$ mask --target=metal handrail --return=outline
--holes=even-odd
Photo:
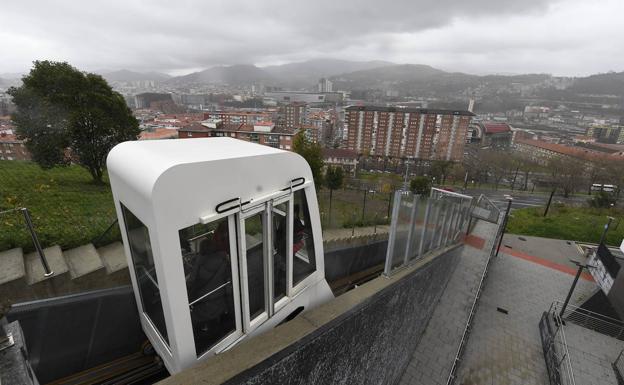
[[[547,312],[552,316],[557,328],[551,339],[549,349],[553,349],[553,352],[558,361],[556,369],[563,384],[570,385],[575,385],[574,373],[570,357],[570,355],[564,329],[564,321],[560,314],[558,307],[561,301],[554,301]],[[557,350],[555,346],[558,341],[560,351]]]
[[[474,318],[485,283],[491,262],[496,251],[497,239],[502,236],[502,230],[503,226],[499,224],[494,241],[479,282],[475,296],[473,300],[468,318],[466,322],[458,348],[447,380],[447,385],[452,385],[456,378],[456,372],[461,361],[461,358],[470,333],[473,319]],[[499,223],[500,221],[500,213],[499,215]]]
[[[12,212],[16,212],[21,211],[30,234],[34,246],[40,258],[42,265],[44,269],[44,277],[51,277],[54,273],[51,269],[45,256],[45,254],[36,234],[32,220],[29,212],[26,207],[19,207],[13,209],[5,210],[0,212],[0,215],[5,214]]]
[[[624,337],[624,322],[595,312],[568,304],[564,313],[563,318],[576,324],[606,335],[608,335],[619,339]],[[562,303],[559,301],[554,301],[551,305],[551,310],[556,311],[562,307]]]

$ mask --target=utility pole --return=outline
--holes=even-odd
[[[555,192],[555,191],[554,187],[553,190],[552,190],[546,207],[543,215],[545,218],[549,210],[549,208],[551,204],[552,199]]]
[[[512,196],[506,194],[506,198],[508,202],[505,214],[502,225],[502,230],[498,244],[496,251],[495,257],[497,257],[500,249],[505,232],[511,207],[513,200]]]
[[[366,188],[364,191],[363,203],[362,210],[362,222],[364,225],[365,214],[366,202],[366,198],[368,190]]]
[[[578,281],[583,269],[595,268],[596,266],[591,265],[587,264],[584,265],[579,262],[574,260],[569,260],[573,263],[578,266],[578,269],[570,289],[565,300],[559,316],[563,319],[563,316],[569,301]],[[586,251],[585,258],[587,258],[589,251]]]
[[[599,244],[602,244],[606,239],[607,233],[611,224],[614,219],[613,217],[609,216],[607,217],[608,221],[604,226],[604,230],[601,237]]]

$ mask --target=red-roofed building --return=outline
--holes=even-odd
[[[349,173],[354,176],[356,172],[358,161],[358,156],[356,151],[345,149],[334,149],[324,148],[322,152],[325,164],[326,165],[339,166],[343,168],[345,172]]]
[[[14,134],[9,134],[5,132],[0,132],[0,160],[31,160],[31,153],[27,150],[23,140],[18,139]]]
[[[591,162],[599,159],[608,160],[615,160],[619,158],[583,147],[575,147],[529,139],[516,139],[516,150],[527,155],[534,161],[545,166],[551,158],[558,156],[568,157],[584,161]]]
[[[508,147],[512,144],[513,136],[513,132],[511,127],[508,123],[492,122],[479,122],[470,125],[470,131],[471,135],[470,140],[471,143],[479,143],[484,147],[504,148]]]
[[[164,128],[159,129],[142,131],[139,137],[139,140],[145,140],[166,139],[173,139],[178,137],[178,131],[176,130]]]
[[[292,150],[293,137],[298,132],[295,130],[275,127],[272,122],[260,121],[254,125],[246,124],[228,124],[216,119],[212,119],[199,123],[195,123],[187,127],[181,128],[178,131],[179,138],[195,138],[218,137],[229,137],[266,145],[285,150]]]

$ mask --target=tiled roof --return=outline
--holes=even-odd
[[[587,160],[595,160],[601,158],[608,159],[607,155],[581,147],[572,147],[559,144],[545,142],[536,140],[520,138],[516,140],[516,143],[529,145],[535,147],[547,150],[564,155]]]
[[[483,123],[482,124],[483,128],[486,134],[494,134],[498,133],[511,132],[511,127],[506,123],[485,122]]]
[[[342,158],[357,159],[357,152],[352,150],[344,149],[333,149],[323,148],[322,153],[324,158]]]

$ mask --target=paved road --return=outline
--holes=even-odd
[[[486,195],[489,198],[498,206],[502,209],[506,208],[507,202],[505,196],[507,194],[511,194],[514,199],[512,206],[512,208],[544,207],[548,201],[549,195],[547,194],[533,194],[525,192],[506,190],[468,189],[465,194],[477,197],[482,194]],[[575,204],[577,205],[586,203],[588,197],[584,196],[573,196],[566,198],[556,195],[553,198],[553,202],[561,202],[568,205]]]

